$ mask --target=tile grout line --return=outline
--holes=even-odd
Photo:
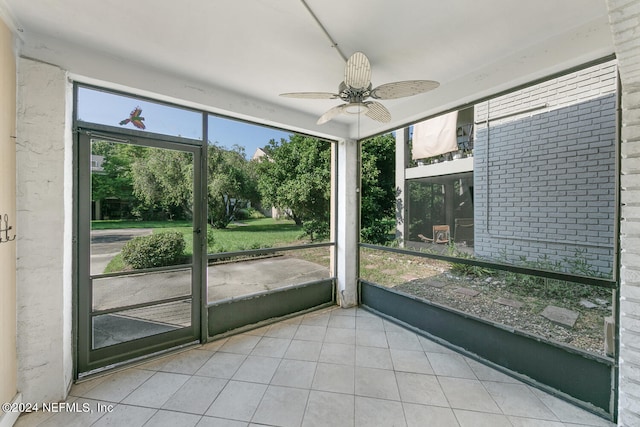
[[[390,354],[391,361],[392,371],[394,375],[395,382],[398,392],[399,400],[402,410],[403,417],[405,425],[408,425],[405,404],[398,381],[397,372],[393,360]],[[391,349],[389,343],[386,327],[385,329],[385,338],[387,342],[387,349],[391,354]],[[383,323],[383,327],[385,327],[384,322]]]
[[[467,361],[465,357],[463,357],[463,359],[465,363],[474,374],[475,377],[482,387],[482,388],[489,396],[501,413],[510,424],[512,424],[510,420],[508,418],[507,414],[505,414],[503,409],[498,402],[485,386],[485,385],[479,378],[477,374],[472,368]]]
[[[243,380],[234,380],[232,376],[236,375],[242,366],[252,354],[263,339],[268,338],[276,338],[280,339],[280,337],[270,337],[266,335],[273,326],[278,324],[271,325],[262,335],[246,335],[259,338],[247,353],[231,353],[220,350],[228,342],[223,343],[218,349],[213,351],[209,357],[192,373],[171,372],[163,370],[174,358],[168,357],[165,363],[160,364],[158,369],[146,369],[139,366],[127,369],[119,372],[132,372],[136,370],[151,372],[150,376],[144,380],[117,402],[112,402],[108,400],[85,397],[84,394],[89,393],[101,385],[102,381],[98,382],[87,390],[83,391],[83,395],[79,396],[70,395],[74,400],[81,399],[91,402],[104,402],[115,403],[116,407],[132,407],[150,409],[154,411],[144,424],[146,426],[150,426],[150,420],[155,417],[160,413],[170,412],[171,413],[192,415],[198,418],[198,424],[206,417],[208,418],[207,413],[231,381],[233,381],[256,384],[264,384],[266,387],[257,405],[250,418],[250,421],[242,421],[250,423],[255,419],[259,407],[264,402],[269,387],[281,387],[289,389],[306,390],[307,395],[300,424],[304,423],[305,417],[310,407],[311,397],[311,391],[324,392],[336,395],[352,396],[354,404],[352,410],[353,422],[356,422],[356,397],[378,399],[390,402],[399,402],[389,398],[376,398],[369,396],[360,396],[356,394],[356,388],[357,376],[355,375],[357,366],[357,350],[361,349],[365,351],[369,348],[383,348],[390,354],[392,350],[389,341],[389,332],[399,332],[388,330],[383,318],[383,330],[385,339],[386,347],[382,347],[363,345],[358,345],[357,336],[357,327],[358,311],[352,315],[334,314],[336,308],[319,313],[317,316],[329,316],[326,325],[322,326],[323,329],[322,341],[308,340],[299,340],[305,342],[321,342],[320,350],[314,361],[315,365],[311,383],[308,387],[297,387],[289,385],[278,386],[273,384],[274,377],[278,371],[283,365],[285,359],[296,361],[299,359],[287,359],[286,355],[292,344],[296,334],[304,320],[304,315],[299,323],[295,323],[295,330],[292,337],[286,338],[288,341],[286,348],[281,356],[260,356],[278,359],[277,365],[268,382],[255,382]],[[214,379],[224,381],[224,384],[207,407],[202,414],[165,409],[161,407],[157,408],[132,404],[122,403],[159,373],[177,375],[183,375],[188,377],[184,384],[171,394],[171,396],[162,404],[165,405],[193,378],[203,378]],[[345,365],[342,363],[324,362],[320,362],[320,357],[325,344],[340,344],[336,343],[327,342],[328,331],[331,320],[334,316],[347,317],[354,317],[354,324],[353,328],[336,328],[334,329],[354,330],[354,357],[352,363]],[[340,366],[353,366],[354,374],[352,387],[354,388],[352,393],[335,392],[331,391],[316,390],[312,387],[317,375],[319,363],[325,363]],[[204,375],[197,375],[196,373],[213,358],[219,353],[224,354],[232,354],[238,356],[242,356],[242,361],[234,371],[229,378],[212,377]],[[508,415],[498,402],[494,396],[487,388],[488,383],[508,384],[498,380],[489,380],[483,381],[480,376],[472,367],[466,357],[463,356],[464,364],[472,373],[474,377],[473,380],[480,382],[485,393],[489,394],[491,401],[499,408],[500,413],[487,412],[469,409],[455,408],[461,411],[467,411],[482,414],[490,414],[502,416],[509,424],[514,425],[510,417],[521,418],[532,420],[543,420],[546,418],[540,418],[529,415]],[[431,375],[435,377],[438,384],[443,393],[448,406],[447,407],[453,414],[460,426],[460,420],[449,400],[442,387],[441,378],[448,377],[445,375],[437,375],[433,369],[428,356],[429,352],[425,350],[424,346],[417,334],[413,333],[417,338],[422,351],[416,351],[423,354],[426,358],[433,371]],[[400,393],[400,386],[398,380],[396,368],[396,363],[391,357],[391,368],[398,391],[404,422],[407,423],[407,406],[412,402],[405,402]],[[524,384],[527,391],[535,397],[535,402],[540,403],[555,417],[557,421],[548,420],[562,424],[564,423],[558,414],[533,390],[537,390],[531,386]],[[91,425],[99,423],[107,414],[106,413],[99,416]],[[366,333],[373,332],[377,332],[377,329],[360,329]],[[38,421],[37,426],[47,422],[51,417]],[[438,405],[433,405],[417,403],[417,405],[439,407]],[[453,378],[466,379],[463,377],[450,377]],[[226,417],[220,419],[234,420]],[[407,372],[411,374],[421,374],[419,373]],[[312,324],[306,326],[320,326]],[[368,316],[360,316],[363,318],[368,318]],[[370,368],[373,369],[384,369],[382,368]],[[305,359],[299,361],[310,361]],[[549,396],[555,398],[555,396],[551,395]],[[584,426],[593,424],[589,423]],[[339,324],[345,323],[335,322]]]
[[[203,412],[199,421],[203,418],[215,401],[230,381],[229,379],[225,379],[213,377],[199,376],[195,374],[218,353],[218,350],[214,350],[210,357],[197,369],[195,371],[190,377],[190,379],[197,378],[209,378],[217,379],[225,381],[224,386],[218,391],[216,395],[211,402]],[[182,387],[171,396],[175,396]],[[189,382],[188,379],[185,384]],[[177,412],[182,412],[180,411],[174,411]]]
[[[286,353],[286,349],[282,357],[279,357],[278,367],[275,369],[273,374],[266,385],[265,389],[249,420],[249,424],[252,424],[260,406],[263,402],[268,390],[272,385],[273,378],[278,369],[282,364],[282,360],[284,359],[284,355]],[[292,342],[302,322],[296,326],[296,331],[291,339],[289,339],[289,343],[287,349],[291,346],[291,342]],[[304,418],[304,414],[306,411],[306,405],[307,407],[310,391],[307,396],[307,401],[305,404],[305,412],[303,412],[303,420]],[[255,348],[264,337],[264,336],[258,341],[252,350],[252,352]],[[316,364],[316,370],[317,368],[317,362]],[[315,377],[315,371],[314,374]]]
[[[315,361],[314,373],[309,386],[308,391],[307,398],[304,411],[303,412],[302,419],[300,424],[302,425],[304,422],[309,406],[311,395],[312,390],[313,392],[313,384],[315,380],[317,374],[318,368],[319,358],[322,350],[322,346],[321,345],[320,351],[318,355],[318,360]],[[326,337],[326,330],[325,332],[325,339]],[[323,344],[324,346],[324,342],[323,340]]]

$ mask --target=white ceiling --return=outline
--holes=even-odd
[[[314,123],[324,111],[340,103],[334,100],[307,100],[278,97],[281,92],[308,91],[335,92],[344,75],[344,62],[300,0],[0,0],[0,12],[19,34],[21,55],[55,64],[69,71],[73,78],[174,101],[218,113],[323,136],[336,137],[367,136],[398,127],[436,113],[515,86],[614,53],[605,0],[446,0],[305,0],[346,56],[362,50],[371,60],[373,85],[408,79],[429,79],[441,82],[439,89],[413,97],[382,102],[391,112],[392,122],[384,125],[362,116],[359,129],[355,116],[344,116],[320,127]]]

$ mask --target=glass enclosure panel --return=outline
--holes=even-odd
[[[475,257],[487,261],[599,278],[613,278],[618,243],[615,237],[617,181],[616,160],[616,68],[614,62],[607,62],[576,71],[477,103],[472,107],[441,115],[410,127],[411,159],[408,163],[406,189],[400,208],[408,208],[403,238],[399,243],[401,247]],[[583,87],[588,95],[564,90],[577,85]],[[586,83],[584,75],[598,76]]]
[[[605,321],[612,316],[612,290],[604,288],[480,267],[449,263],[411,255],[361,248],[360,253],[361,266],[360,273],[362,279],[437,304],[538,336],[546,340],[556,342],[605,356],[605,326],[613,327],[612,321]],[[616,334],[610,329],[610,339]],[[609,350],[613,352],[612,340]]]
[[[194,173],[192,153],[133,145],[93,139],[91,143],[91,267],[91,275],[190,263],[193,251],[193,185]]]
[[[474,251],[477,257],[521,265],[540,265],[546,268],[595,277],[613,277],[617,240],[615,235],[617,178],[616,163],[618,140],[616,133],[617,75],[614,63],[603,63],[487,100],[475,106],[474,172],[475,180],[475,226]],[[579,86],[589,95],[578,94],[566,89]],[[584,79],[589,75],[599,77],[591,82]],[[528,107],[533,110],[526,114],[519,114]]]
[[[300,239],[292,239],[288,236],[280,243],[268,242],[271,247],[290,243],[294,240],[324,240],[329,234],[331,162],[330,142],[231,120],[209,116],[208,173],[208,222],[215,230],[225,230],[235,225],[253,224],[252,220],[292,220],[299,229]],[[228,250],[239,250],[263,247],[261,240],[265,233],[261,233],[256,242],[244,241],[246,247],[230,248],[225,245],[218,245]],[[263,231],[285,224],[290,228],[290,222],[275,223],[263,222]]]
[[[191,312],[192,302],[190,298],[183,300],[149,306],[112,313],[94,316],[92,320],[92,332],[93,342],[92,348],[96,349],[176,330],[183,328],[190,327],[192,316]]]
[[[87,122],[133,130],[143,130],[148,132],[197,140],[202,140],[202,113],[160,103],[98,89],[79,86],[77,98],[77,120]]]
[[[329,248],[314,248],[297,251],[285,251],[268,254],[252,254],[214,259],[215,254],[302,245],[329,240],[330,222],[331,146],[327,141],[217,117],[209,116],[208,175],[208,215],[207,248],[210,258],[208,269],[208,301],[213,302],[257,293],[333,277],[330,271]]]
[[[397,197],[395,178],[395,136],[390,133],[368,139],[362,142],[361,155],[362,159],[361,178],[361,208],[360,215],[361,231],[360,235],[361,241],[366,243],[386,245],[392,243],[396,237],[396,195]]]
[[[261,255],[231,257],[224,259],[210,261],[208,271],[208,302],[212,302],[254,294],[300,284],[326,279],[333,277],[330,259],[331,247],[314,248],[280,252]]]
[[[474,242],[473,177],[471,173],[416,179],[408,182],[408,238],[407,247],[429,248],[433,245],[455,243],[460,246],[472,247]]]

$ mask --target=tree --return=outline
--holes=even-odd
[[[193,177],[193,167],[192,154],[177,151],[104,141],[93,141],[91,154],[103,156],[102,171],[92,174],[92,200],[118,199],[126,208],[123,216],[133,215],[146,220],[162,218],[191,218],[193,201],[192,189]]]
[[[154,148],[146,148],[143,156],[138,156],[131,166],[131,172],[133,180],[133,193],[140,201],[139,212],[144,212],[148,215],[157,215],[158,211],[165,217],[171,219],[191,219],[193,215],[193,154],[185,152]]]
[[[94,174],[92,195],[95,201],[107,198],[116,198],[127,202],[135,215],[146,220],[163,218],[174,219],[190,219],[193,215],[193,191],[194,169],[193,154],[181,151],[106,142],[98,142],[93,145],[92,154],[104,156],[103,174]],[[254,174],[244,155],[244,148],[235,146],[230,151],[211,143],[208,148],[208,172],[207,177],[209,222],[215,227],[224,229],[232,220],[237,210],[245,206],[250,201],[257,201],[258,195]]]
[[[389,232],[395,221],[396,193],[395,186],[395,137],[390,133],[371,138],[363,142],[362,151],[361,202],[361,238],[368,243],[383,244],[391,239]]]
[[[98,140],[91,143],[91,154],[101,156],[105,159],[101,163],[102,171],[92,173],[91,192],[92,190],[92,200],[97,201],[101,201],[107,199],[114,199],[122,202],[122,206],[126,206],[125,212],[120,212],[119,215],[126,216],[130,213],[132,207],[136,202],[136,198],[133,192],[133,179],[131,169],[133,163],[138,157],[142,156],[145,148],[126,144]]]
[[[255,167],[257,172],[259,190],[264,204],[273,206],[287,212],[297,225],[302,225],[313,240],[315,234],[328,235],[330,214],[330,188],[331,170],[330,166],[331,152],[329,142],[310,137],[299,135],[292,135],[288,141],[283,138],[279,143],[272,139],[266,149],[268,155],[256,161]]]
[[[208,218],[211,225],[217,228],[225,228],[232,221],[237,210],[246,206],[247,202],[256,202],[258,198],[257,184],[253,171],[245,157],[244,148],[236,145],[230,151],[211,143],[208,148]]]

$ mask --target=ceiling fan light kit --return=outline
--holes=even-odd
[[[344,112],[350,114],[359,114],[368,112],[369,109],[367,105],[363,103],[350,103],[352,104],[347,104],[345,108],[344,107]]]
[[[370,62],[363,52],[355,52],[347,61],[345,69],[344,81],[339,84],[338,93],[318,92],[302,92],[284,93],[279,96],[303,99],[339,99],[346,103],[332,108],[323,114],[316,123],[319,124],[326,123],[341,113],[355,115],[364,114],[374,120],[385,123],[390,122],[391,115],[387,108],[377,101],[367,101],[368,98],[384,100],[395,99],[412,96],[432,90],[439,86],[439,82],[428,80],[411,80],[388,83],[373,88],[371,81],[371,69]]]

